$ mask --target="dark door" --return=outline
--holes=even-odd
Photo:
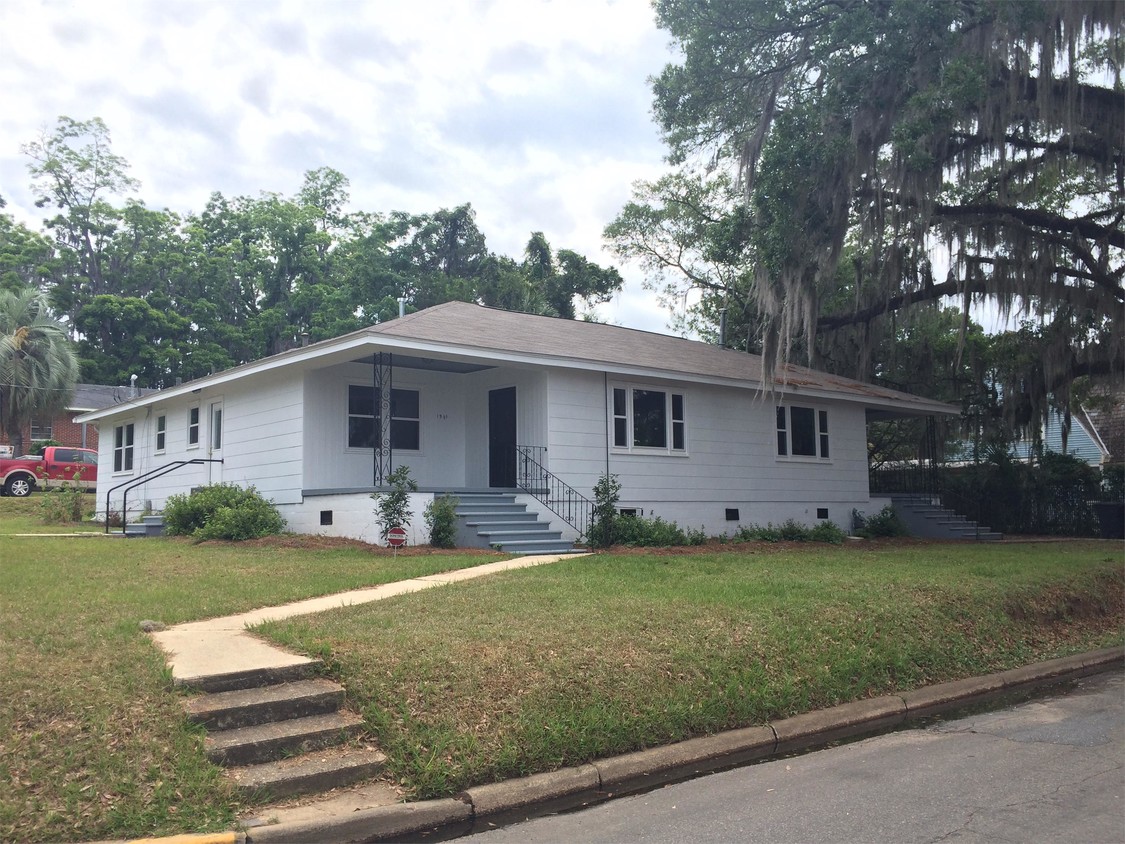
[[[509,488],[516,486],[516,387],[490,390],[489,395],[489,486]]]

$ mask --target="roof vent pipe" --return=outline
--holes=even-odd
[[[405,316],[405,311],[406,297],[399,297],[397,300],[399,307],[399,316],[400,318]]]
[[[719,337],[718,344],[720,348],[725,348],[726,325],[727,307],[720,308],[719,331]]]
[[[309,332],[304,331],[300,333],[301,343],[301,347],[308,347],[310,338]]]
[[[139,377],[135,374],[130,376],[129,398],[135,398],[137,394],[136,383]]]

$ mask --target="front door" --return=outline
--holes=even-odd
[[[516,486],[516,387],[510,387],[489,391],[489,487],[510,488]]]

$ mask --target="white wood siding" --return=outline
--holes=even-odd
[[[683,382],[606,379],[601,375],[554,369],[549,379],[549,469],[583,494],[591,495],[594,484],[607,469],[622,483],[621,506],[642,509],[646,516],[658,515],[688,528],[702,528],[711,535],[730,531],[740,525],[775,523],[791,518],[810,525],[818,522],[817,508],[827,508],[830,520],[848,529],[853,507],[868,507],[868,487],[865,413],[862,407],[842,402],[805,401],[795,396],[782,396],[780,401],[829,412],[830,460],[777,457],[775,399],[760,399],[755,393]],[[686,422],[686,453],[633,453],[607,445],[612,432],[608,402],[613,386],[660,390],[684,395]],[[739,520],[728,523],[725,509],[738,508]]]
[[[305,377],[305,451],[308,457],[304,469],[304,488],[312,490],[372,487],[374,470],[374,457],[370,450],[347,448],[348,387],[353,384],[371,386],[372,370],[369,365],[350,364],[309,373]],[[465,485],[465,376],[431,371],[395,368],[391,377],[394,389],[416,390],[419,394],[420,449],[416,451],[396,450],[393,454],[393,466],[407,465],[411,470],[411,477],[422,486],[458,488]]]
[[[508,368],[472,373],[464,377],[465,390],[466,462],[466,485],[470,488],[487,488],[489,483],[488,422],[489,390],[516,387],[517,423],[517,443],[521,445],[547,446],[547,378],[545,372]]]
[[[300,501],[302,425],[302,387],[280,375],[266,376],[241,385],[239,392],[204,391],[170,402],[135,411],[127,410],[99,421],[99,469],[98,502],[99,513],[104,512],[107,490],[174,461],[212,457],[209,448],[212,440],[210,404],[223,401],[222,467],[208,464],[185,466],[129,491],[129,517],[135,517],[146,505],[159,512],[169,495],[188,493],[192,487],[219,481],[256,487],[263,496],[279,504]],[[114,428],[129,422],[135,424],[134,467],[132,473],[112,473]],[[198,445],[188,445],[188,420],[191,407],[200,407]],[[165,452],[156,454],[156,419],[162,415],[166,417]],[[111,495],[110,510],[120,511],[123,489]]]

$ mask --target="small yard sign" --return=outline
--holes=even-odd
[[[387,534],[387,541],[390,546],[396,549],[405,545],[407,541],[407,531],[402,527],[391,527]]]

